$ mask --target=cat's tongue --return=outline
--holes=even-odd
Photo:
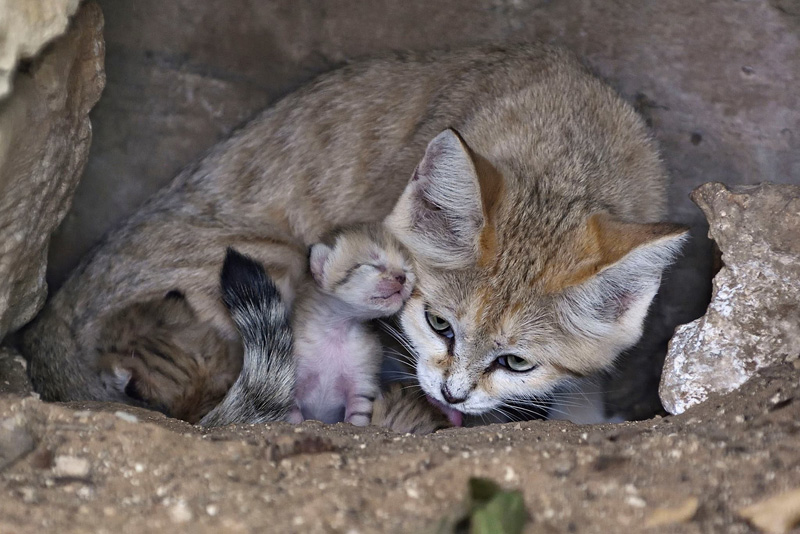
[[[426,395],[427,400],[445,414],[453,426],[457,427],[461,427],[463,424],[463,416],[462,412],[454,409],[449,406],[442,403],[428,395]]]

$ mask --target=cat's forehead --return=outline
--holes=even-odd
[[[458,323],[458,329],[465,335],[473,339],[505,344],[528,343],[548,334],[549,328],[550,300],[528,285],[506,285],[499,287],[480,273],[474,272],[423,274],[419,283],[421,291],[429,306],[436,311],[445,314]]]

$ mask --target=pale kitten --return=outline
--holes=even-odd
[[[367,224],[338,230],[310,248],[309,267],[314,281],[297,297],[293,321],[295,358],[297,363],[296,406],[289,420],[296,423],[308,418],[330,423],[344,421],[360,426],[368,424],[372,415],[372,405],[379,391],[378,377],[382,352],[380,341],[369,321],[397,313],[411,294],[415,277],[411,269],[410,260],[401,245],[379,224]]]

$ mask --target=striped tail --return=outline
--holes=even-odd
[[[240,333],[244,349],[242,370],[239,376],[222,401],[200,421],[200,425],[210,427],[236,423],[261,423],[285,420],[295,401],[296,364],[293,355],[292,332],[287,310],[275,285],[261,264],[248,257],[228,248],[221,274],[221,287],[224,301]]]

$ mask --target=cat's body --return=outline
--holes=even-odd
[[[398,433],[406,433],[423,435],[454,426],[446,415],[428,401],[419,391],[419,386],[412,382],[392,382],[380,393],[374,404],[373,413],[371,421],[372,425],[386,428]]]
[[[506,48],[484,47],[449,53],[418,54],[352,65],[323,77],[276,104],[184,172],[112,234],[75,271],[25,334],[24,345],[34,386],[46,400],[127,400],[123,392],[109,390],[98,377],[96,366],[102,326],[117,310],[179,290],[205,328],[223,340],[237,340],[237,333],[219,297],[217,278],[225,249],[231,245],[264,263],[288,305],[304,281],[306,248],[335,227],[384,219],[414,257],[418,284],[401,317],[404,330],[419,356],[418,374],[423,387],[434,399],[468,413],[479,413],[501,405],[505,399],[545,392],[566,378],[607,367],[619,351],[634,343],[663,269],[674,255],[682,230],[654,223],[664,215],[666,175],[643,123],[607,86],[589,74],[570,53],[547,46],[531,45]],[[510,361],[518,368],[535,367],[510,374]]]
[[[302,289],[296,300],[293,321],[295,359],[297,363],[297,407],[290,418],[291,423],[313,418],[326,423],[346,422],[361,426],[368,424],[372,416],[372,405],[379,392],[378,374],[380,369],[382,350],[379,338],[369,321],[397,313],[410,295],[414,280],[409,260],[402,248],[380,224],[358,226],[338,231],[312,247],[309,261],[314,283]]]

